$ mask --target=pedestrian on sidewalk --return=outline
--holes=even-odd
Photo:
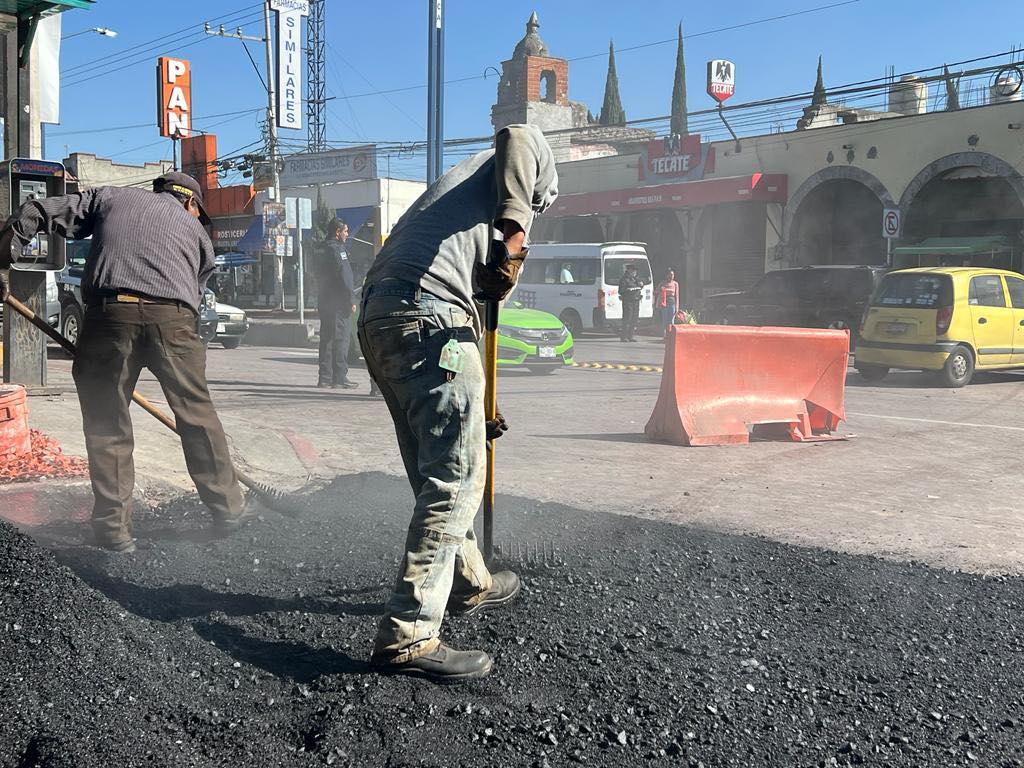
[[[675,322],[675,316],[679,306],[680,288],[678,282],[676,282],[674,270],[668,269],[665,278],[657,287],[657,305],[660,314],[661,334],[663,338],[667,335],[668,328]]]
[[[620,340],[624,342],[636,342],[635,333],[639,318],[639,309],[644,282],[640,277],[636,265],[630,261],[626,266],[618,286],[620,299],[622,307],[622,324]]]
[[[485,422],[484,375],[478,342],[482,325],[477,301],[503,301],[512,290],[527,253],[525,239],[534,218],[555,199],[557,178],[552,153],[540,130],[530,125],[511,125],[497,132],[494,148],[465,159],[429,187],[398,222],[367,275],[359,321],[359,336],[368,369],[380,388],[394,422],[400,451],[416,499],[402,564],[376,638],[371,661],[385,673],[417,675],[440,681],[483,677],[493,668],[490,656],[481,650],[457,651],[442,643],[440,629],[446,608],[453,614],[474,612],[510,601],[520,591],[519,579],[513,571],[490,573],[477,546],[472,523],[482,501],[485,482],[485,441],[499,436],[506,427],[503,419]]]
[[[351,329],[351,319],[356,307],[354,301],[355,282],[346,247],[349,231],[347,224],[339,218],[333,218],[327,226],[327,240],[323,243],[320,258],[318,305],[320,324],[318,387],[351,389],[358,388],[358,383],[348,379],[348,359]]]
[[[92,236],[81,287],[86,310],[72,369],[81,408],[94,502],[92,524],[98,545],[116,552],[134,552],[130,499],[134,488],[133,433],[129,404],[143,366],[154,374],[175,417],[189,474],[213,516],[215,530],[224,534],[240,526],[243,502],[222,426],[211,400],[206,379],[206,350],[197,333],[197,317],[205,286],[215,270],[213,246],[203,224],[209,224],[197,180],[181,172],[169,172],[153,181],[153,192],[131,187],[101,187],[66,196],[32,200],[21,206],[0,232],[0,268],[8,265],[12,248],[20,248],[41,232],[80,240]]]

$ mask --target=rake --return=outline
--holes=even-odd
[[[300,507],[295,500],[295,494],[288,493],[256,480],[244,473],[235,464],[234,469],[238,481],[247,488],[268,508],[281,514],[294,517],[300,514]],[[53,328],[22,302],[12,296],[8,296],[5,300],[8,305],[59,345],[71,356],[75,356],[76,348],[69,340]],[[147,412],[178,435],[175,421],[137,391],[133,391],[132,400]]]

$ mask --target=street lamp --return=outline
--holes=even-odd
[[[104,36],[114,38],[118,36],[118,33],[114,30],[104,27],[95,27],[84,30],[62,37],[62,40],[67,40],[82,35],[90,33],[95,33]]]

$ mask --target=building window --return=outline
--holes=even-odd
[[[554,71],[550,70],[543,70],[540,75],[540,100],[551,104],[556,102],[556,75]]]

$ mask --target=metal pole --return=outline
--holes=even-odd
[[[299,319],[301,323],[305,324],[304,289],[304,267],[302,243],[302,232],[299,208],[299,200],[302,198],[296,198],[296,210],[297,226],[295,231],[298,269],[297,273],[298,287],[297,285]]]
[[[441,176],[443,164],[443,45],[443,0],[429,0],[428,33],[428,95],[427,118],[427,183],[431,184]]]
[[[263,5],[265,30],[264,34],[266,58],[266,79],[268,99],[267,116],[268,120],[268,152],[271,168],[272,190],[272,198],[276,204],[281,201],[281,194],[278,164],[277,143],[277,132],[275,102],[275,86],[270,18],[270,2],[266,0]],[[276,273],[278,289],[280,293],[280,309],[284,310],[283,257],[275,253]]]

